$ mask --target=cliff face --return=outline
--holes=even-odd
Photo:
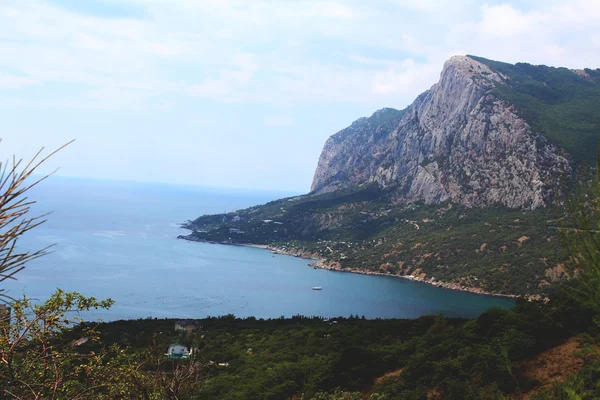
[[[496,85],[509,81],[507,77],[490,69],[487,65],[466,56],[455,56],[446,62],[438,83],[421,95],[404,111],[386,109],[378,111],[369,118],[360,119],[328,140],[320,157],[311,190],[320,193],[375,182],[390,191],[399,202],[421,200],[430,205],[448,201],[471,207],[498,205],[514,208],[533,209],[547,205],[563,172],[571,168],[566,154],[530,127],[525,120],[518,116],[515,107],[494,95],[492,91]]]
[[[390,134],[397,128],[405,112],[389,108],[377,111],[370,118],[362,118],[356,121],[349,127],[331,136],[326,143],[319,160],[312,185],[311,191],[328,192],[358,184],[368,182],[370,178],[375,172],[371,168],[382,161],[385,150],[389,145]]]

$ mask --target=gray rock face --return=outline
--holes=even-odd
[[[356,121],[349,127],[335,134],[328,139],[321,154],[312,185],[311,191],[327,192],[369,181],[374,172],[371,168],[375,165],[380,163],[383,154],[377,151],[383,151],[387,148],[390,135],[398,126],[405,112],[389,108],[377,111],[370,118],[362,118]]]
[[[495,97],[492,93],[493,86],[505,78],[478,61],[465,56],[455,56],[445,63],[439,82],[420,96],[404,111],[389,109],[380,110],[368,118],[361,119],[329,138],[325,145],[316,170],[311,190],[318,193],[375,182],[391,191],[398,202],[424,201],[430,205],[448,201],[474,207],[498,205],[514,208],[533,209],[547,205],[563,172],[571,168],[566,154],[530,128],[511,105]]]

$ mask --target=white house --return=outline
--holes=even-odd
[[[190,350],[187,346],[180,344],[173,344],[171,345],[170,345],[166,354],[169,358],[178,359],[187,358],[192,354],[192,350]]]
[[[202,329],[202,325],[200,324],[198,320],[188,319],[182,319],[184,320],[179,320],[175,322],[175,331],[184,331],[190,334],[197,331]]]

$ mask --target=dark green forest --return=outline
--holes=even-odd
[[[493,308],[474,320],[450,319],[439,316],[428,316],[413,320],[368,320],[358,317],[329,319],[301,317],[262,320],[253,318],[239,319],[231,315],[201,320],[202,330],[191,334],[180,334],[173,330],[175,320],[157,320],[119,321],[98,326],[102,342],[119,344],[130,352],[142,354],[155,342],[164,349],[171,343],[180,342],[198,349],[198,357],[204,367],[201,389],[198,394],[182,398],[219,399],[296,399],[347,398],[353,394],[358,398],[389,399],[497,399],[502,397],[517,398],[524,394],[535,394],[535,399],[556,398],[553,393],[567,393],[568,385],[582,384],[591,399],[600,396],[600,372],[598,332],[593,322],[594,310],[580,305],[569,296],[567,291],[559,291],[548,303],[519,300],[512,310]],[[574,373],[568,382],[552,385],[540,391],[541,382],[535,379],[525,361],[546,350],[559,345],[574,336],[579,354],[570,357],[585,359],[585,367]],[[218,367],[217,363],[228,363],[228,367]],[[173,361],[186,364],[189,360]]]

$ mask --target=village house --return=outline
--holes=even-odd
[[[189,319],[182,319],[184,320],[179,320],[175,322],[175,326],[174,330],[177,331],[182,331],[187,333],[190,334],[194,332],[198,331],[202,329],[202,325],[197,320]]]
[[[176,359],[185,359],[190,357],[192,353],[192,349],[191,351],[187,346],[180,344],[171,344],[168,349],[167,353],[165,354],[169,357],[167,358]]]

